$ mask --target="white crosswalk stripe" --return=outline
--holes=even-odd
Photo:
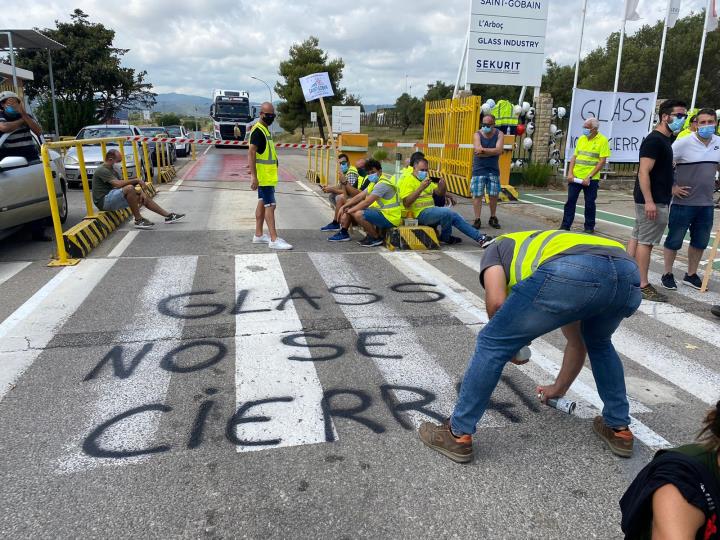
[[[31,262],[7,262],[5,263],[0,263],[0,286],[18,273],[31,264]]]

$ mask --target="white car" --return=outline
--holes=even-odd
[[[164,126],[164,129],[169,133],[172,138],[191,138],[187,129],[183,126],[179,126]],[[189,154],[191,149],[190,144],[186,143],[175,143],[176,153],[178,157],[185,157]]]
[[[138,127],[127,125],[95,125],[82,128],[76,137],[76,140],[115,137],[138,136],[142,135]],[[105,161],[100,144],[82,146],[84,159],[89,180],[91,180],[95,169]],[[68,184],[81,186],[81,178],[76,148],[72,147],[67,152],[64,161]],[[129,179],[137,176],[136,166],[131,142],[127,140],[123,146],[127,170]],[[138,142],[139,157],[142,177],[146,178],[144,159],[141,146]],[[107,149],[118,146],[114,143],[107,143]],[[152,164],[150,170],[152,175]]]

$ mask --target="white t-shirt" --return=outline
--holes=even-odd
[[[675,184],[679,186],[687,186],[691,188],[688,196],[683,198],[673,197],[672,203],[685,206],[714,206],[713,196],[716,172],[720,163],[720,138],[715,134],[707,145],[699,139],[696,133],[675,141],[672,145],[673,151],[673,159],[676,164],[676,173]]]

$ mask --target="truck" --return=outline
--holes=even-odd
[[[248,129],[248,124],[252,122],[254,116],[251,107],[249,99],[249,93],[245,91],[216,89],[212,93],[212,104],[210,110],[210,115],[213,121],[215,139],[230,140],[244,140]],[[239,137],[236,137],[235,130],[236,125],[239,129]]]

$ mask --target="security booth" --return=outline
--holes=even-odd
[[[31,73],[17,67],[15,61],[15,51],[20,49],[31,50],[47,50],[48,63],[55,132],[56,137],[60,137],[58,121],[51,51],[62,49],[63,45],[47,37],[35,30],[0,30],[0,51],[9,53],[10,63],[9,69],[10,71],[8,81],[4,83],[13,87],[4,89],[13,91],[20,95],[24,95],[22,84],[22,73]],[[33,75],[29,80],[35,80]]]

